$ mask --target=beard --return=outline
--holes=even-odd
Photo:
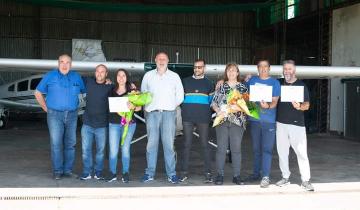
[[[285,80],[287,81],[291,81],[292,79],[292,75],[284,75]]]

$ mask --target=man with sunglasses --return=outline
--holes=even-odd
[[[211,172],[210,161],[210,150],[208,142],[209,123],[211,119],[211,114],[210,105],[214,88],[214,84],[204,75],[205,71],[205,59],[197,59],[194,63],[194,74],[191,76],[183,79],[183,84],[185,97],[181,107],[182,111],[183,131],[185,140],[182,153],[181,172],[180,181],[185,181],[188,177],[188,171],[192,140],[194,127],[195,127],[202,145],[204,164],[204,174],[205,176],[204,183],[213,183]]]

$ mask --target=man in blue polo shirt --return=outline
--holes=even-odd
[[[58,58],[58,68],[51,71],[46,74],[38,85],[34,94],[39,104],[46,113],[47,111],[47,121],[50,135],[51,155],[54,179],[59,180],[62,176],[67,177],[72,177],[74,176],[72,172],[74,163],[75,155],[76,134],[79,98],[78,98],[80,93],[84,93],[85,89],[83,81],[80,75],[71,69],[72,60],[70,56],[65,53]],[[46,101],[43,95],[46,94]]]
[[[280,85],[279,81],[269,76],[270,64],[268,60],[260,60],[257,65],[259,76],[252,76],[246,85],[263,85],[272,87],[272,102],[266,102],[262,101],[257,104],[261,107],[260,116],[260,120],[250,117],[249,120],[250,130],[252,142],[254,159],[253,168],[253,174],[246,181],[252,181],[261,180],[260,187],[265,188],[270,185],[270,173],[271,169],[272,155],[273,147],[275,143],[276,125],[276,108],[280,94]],[[252,94],[250,87],[250,95]]]

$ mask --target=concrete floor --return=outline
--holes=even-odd
[[[128,185],[119,182],[111,183],[107,183],[93,180],[83,181],[71,179],[63,179],[59,181],[54,181],[51,175],[51,171],[49,138],[46,123],[43,119],[32,120],[28,119],[23,121],[12,121],[7,130],[0,130],[0,187],[103,187],[148,186],[165,186],[169,185],[165,179],[165,174],[163,157],[161,149],[159,152],[158,165],[156,179],[153,183],[143,184],[139,182],[146,166],[145,150],[146,148],[146,139],[132,145],[131,156],[131,181]],[[312,182],[317,183],[346,182],[355,182],[360,181],[360,142],[350,141],[333,136],[323,135],[310,135],[308,141],[308,152],[311,166]],[[202,158],[200,143],[194,136],[193,148],[191,156],[190,175],[190,180],[180,185],[204,185],[202,182]],[[252,157],[250,137],[247,133],[243,140],[242,148],[243,152],[242,157],[242,176],[246,176],[252,173]],[[295,154],[292,150],[290,157],[290,165],[292,173],[291,179],[292,183],[300,183],[300,177]],[[274,152],[271,178],[273,182],[282,177],[278,166],[278,159],[275,147]],[[81,139],[78,132],[76,155],[75,173],[80,174],[82,165],[81,162]],[[225,170],[225,184],[232,185],[231,180],[232,172],[230,163],[227,163]],[[182,147],[183,138],[179,136],[176,140],[176,149],[179,155]],[[138,128],[135,134],[135,137],[145,134],[144,125],[138,124]],[[215,168],[215,149],[214,147],[212,153],[213,161],[213,168]],[[108,168],[107,160],[105,160],[105,172],[107,174]],[[212,139],[215,132],[211,132]]]
[[[226,199],[230,201],[246,194],[262,197],[266,200],[275,195],[288,195],[289,201],[302,199],[304,191],[299,187],[300,179],[295,153],[291,151],[290,160],[290,165],[292,173],[291,181],[292,185],[286,188],[281,188],[271,185],[269,189],[260,189],[257,183],[248,183],[244,186],[236,186],[231,183],[232,175],[231,164],[227,162],[225,170],[225,180],[223,188],[215,187],[211,184],[202,184],[202,160],[200,143],[194,138],[190,169],[190,178],[185,182],[175,186],[166,181],[162,151],[160,150],[156,177],[154,182],[144,184],[139,181],[146,166],[145,150],[146,146],[146,140],[135,143],[132,147],[130,183],[126,184],[119,182],[108,183],[94,180],[81,181],[76,179],[64,179],[57,181],[52,179],[50,159],[49,138],[46,123],[43,119],[24,119],[20,121],[11,121],[7,130],[0,130],[0,203],[9,209],[14,209],[11,201],[5,202],[5,196],[20,196],[23,192],[27,196],[56,194],[58,197],[69,198],[69,194],[83,195],[82,199],[102,198],[113,199],[124,198],[125,191],[115,190],[121,188],[125,190],[138,189],[145,193],[147,189],[159,196],[154,201],[170,191],[175,193],[173,198],[181,198],[198,197],[200,202],[204,201],[204,196],[209,200],[213,197],[224,196],[221,190],[230,190]],[[323,135],[309,135],[308,142],[308,152],[310,161],[312,178],[316,192],[324,195],[320,199],[330,199],[331,197],[344,198],[347,203],[349,199],[354,202],[338,208],[329,202],[327,206],[332,207],[327,209],[359,209],[355,197],[360,197],[360,142],[346,140],[335,136]],[[252,157],[250,137],[247,133],[243,140],[242,177],[250,174],[252,170]],[[275,147],[271,176],[272,184],[282,177],[278,165],[278,159]],[[74,173],[81,174],[81,143],[78,131],[78,142],[76,150],[76,161]],[[175,144],[177,152],[181,150],[183,141],[182,137],[178,137]],[[143,125],[139,125],[135,137],[141,136],[145,133]],[[180,195],[176,192],[168,189],[184,190]],[[214,169],[215,153],[215,148],[212,152]],[[276,196],[272,201],[284,199]],[[105,172],[109,168],[105,160]],[[107,195],[103,194],[104,190],[111,194]],[[310,205],[315,196],[309,199]],[[311,209],[325,209],[327,208],[307,208]],[[260,205],[259,210],[265,207]],[[213,130],[210,136],[214,136]],[[340,193],[340,197],[334,196]],[[199,188],[204,191],[198,192]],[[276,208],[280,209],[290,209],[288,208]],[[87,194],[91,192],[91,197]],[[206,197],[207,193],[211,197]],[[66,202],[62,205],[67,206]],[[291,207],[286,205],[282,207]]]

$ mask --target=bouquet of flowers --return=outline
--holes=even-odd
[[[148,104],[152,101],[152,97],[151,93],[147,92],[142,93],[138,91],[131,91],[127,96],[130,103],[132,103],[135,107],[147,105]],[[133,116],[135,108],[134,108],[127,112],[121,112],[117,113],[121,116],[121,125],[125,126],[122,134],[121,143],[122,146],[124,143],[124,141],[128,132],[129,123],[130,123],[133,118]]]
[[[252,117],[256,119],[260,118],[259,112],[260,114],[260,109],[256,103],[249,101],[249,94],[247,93],[241,94],[238,90],[234,89],[236,90],[232,90],[227,94],[226,98],[227,104],[219,108],[226,113],[226,115],[237,112],[237,110],[234,110],[233,107],[236,106],[243,112],[247,115]],[[214,121],[213,123],[213,127],[214,127],[223,123],[224,119],[225,116],[217,116]]]

